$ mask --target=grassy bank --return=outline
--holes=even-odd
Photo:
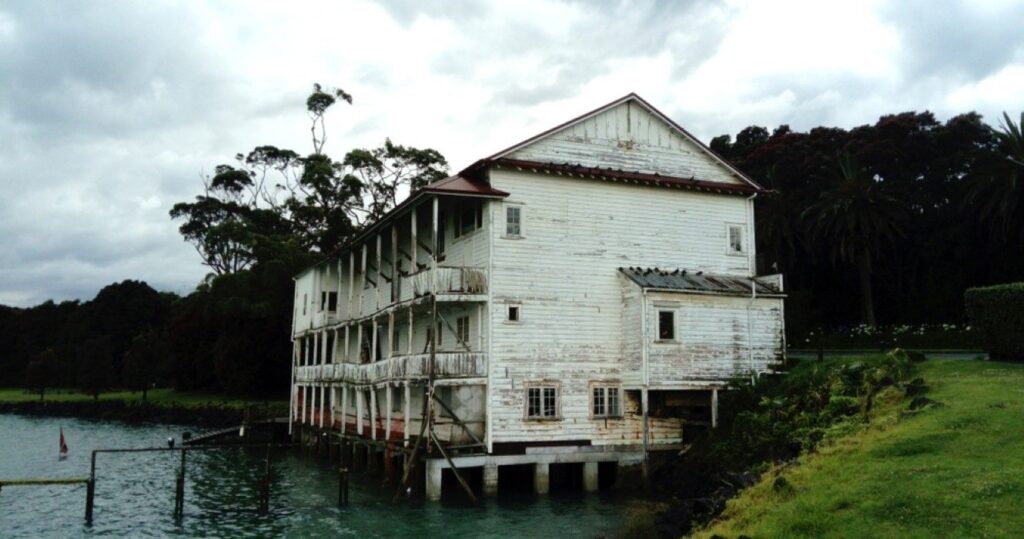
[[[271,415],[283,416],[288,414],[288,402],[284,400],[274,400],[268,401],[240,399],[211,393],[197,392],[180,392],[165,387],[148,391],[144,402],[141,392],[120,391],[104,392],[99,395],[99,402],[122,402],[128,405],[139,405],[144,404],[157,407],[183,409],[216,408],[243,410],[250,406],[268,410]],[[94,400],[92,396],[71,390],[46,390],[44,403],[90,403]],[[0,403],[32,403],[40,401],[38,393],[27,391],[21,388],[0,388]]]
[[[854,537],[1017,536],[1024,527],[1024,513],[1019,512],[1018,501],[1024,493],[1024,365],[973,361],[933,360],[920,364],[918,372],[932,388],[927,395],[943,405],[908,414],[905,401],[893,401],[879,407],[871,423],[835,437],[813,454],[803,456],[793,465],[768,472],[758,484],[731,500],[718,520],[696,535],[700,537]]]

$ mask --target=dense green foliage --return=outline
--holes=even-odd
[[[764,463],[790,459],[804,451],[813,450],[837,424],[847,422],[862,423],[868,421],[877,395],[887,388],[896,388],[901,392],[921,383],[909,383],[914,366],[906,352],[895,350],[887,354],[842,362],[822,363],[803,361],[784,375],[760,379],[755,382],[743,381],[721,396],[720,428],[712,432],[706,442],[715,462],[729,469],[744,469]]]
[[[815,452],[801,457],[791,465],[772,468],[760,482],[731,501],[718,521],[698,533],[697,537],[1017,537],[1024,528],[1024,514],[1018,508],[1024,485],[1024,439],[1019,434],[1024,428],[1024,404],[1019,393],[1024,384],[1024,365],[980,361],[930,360],[918,366],[918,374],[929,383],[928,397],[942,404],[911,414],[902,400],[877,405],[878,417],[868,426],[839,433]]]
[[[1024,360],[1024,282],[969,289],[965,292],[965,301],[967,312],[973,326],[980,336],[984,348],[996,359]]]
[[[636,536],[650,536],[655,528],[661,536],[679,536],[690,532],[693,526],[708,521],[724,508],[724,502],[745,486],[753,483],[761,472],[808,454],[834,439],[876,423],[880,415],[889,413],[893,405],[921,407],[931,402],[923,394],[928,390],[922,379],[912,379],[919,356],[896,349],[888,354],[822,362],[798,361],[790,365],[784,376],[773,376],[739,382],[721,396],[719,427],[697,436],[678,458],[671,458],[654,473],[654,485],[668,502],[657,510],[638,514],[630,525]]]
[[[810,331],[877,322],[883,325],[964,323],[963,292],[967,287],[1024,280],[1024,145],[1019,126],[1006,117],[998,129],[989,128],[976,113],[966,113],[940,123],[931,113],[908,112],[881,117],[875,124],[848,129],[821,127],[798,133],[783,125],[773,131],[752,125],[732,137],[725,135],[712,139],[710,146],[772,192],[755,198],[759,272],[783,272],[789,294],[787,302],[787,328],[791,342],[801,342]]]

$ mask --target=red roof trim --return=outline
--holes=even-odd
[[[605,111],[632,99],[677,130],[711,157],[742,180],[748,183],[759,191],[764,191],[763,187],[741,171],[736,168],[681,126],[633,91],[625,96],[574,118],[498,152],[485,159],[491,161],[502,158],[510,153],[560,130],[575,124],[587,118]],[[474,167],[472,165],[463,172],[467,172]]]
[[[711,181],[626,171],[587,167],[576,165],[563,165],[548,163],[501,158],[492,162],[495,166],[502,167],[528,170],[553,174],[585,177],[642,184],[679,188],[690,190],[735,195],[747,195],[763,192],[763,189],[743,184],[730,184]]]

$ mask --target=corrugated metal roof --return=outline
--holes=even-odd
[[[642,288],[688,291],[729,295],[740,295],[747,296],[751,295],[752,286],[756,286],[756,295],[782,295],[781,291],[772,284],[753,278],[708,274],[701,271],[691,272],[684,269],[665,270],[658,268],[627,267],[618,269]]]

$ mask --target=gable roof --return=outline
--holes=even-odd
[[[730,164],[723,158],[673,120],[635,93],[632,92],[620,98],[549,129],[513,145],[475,163],[459,174],[470,173],[481,165],[507,158],[515,152],[538,141],[578,124],[628,102],[635,103],[666,124],[686,140],[695,145],[699,150],[742,182],[751,187],[756,191],[766,190],[751,178]]]

